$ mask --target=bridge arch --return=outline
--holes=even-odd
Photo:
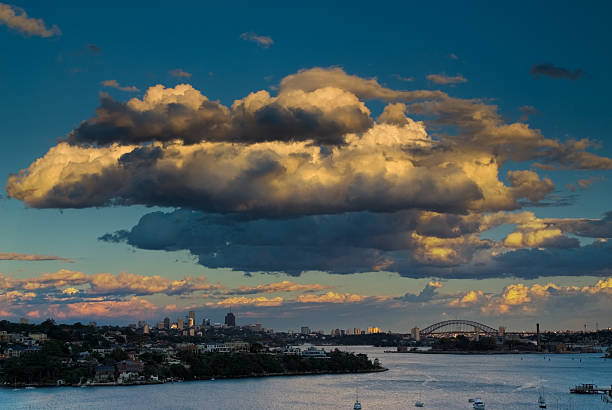
[[[444,335],[456,335],[458,334],[469,335],[480,334],[478,335],[497,336],[499,330],[478,322],[467,320],[461,320],[457,319],[455,320],[449,320],[436,323],[420,330],[420,336],[425,337],[437,335],[441,336]]]

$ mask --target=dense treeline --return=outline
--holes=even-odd
[[[139,356],[144,363],[144,377],[156,376],[161,379],[174,378],[188,380],[216,378],[248,377],[272,374],[320,373],[340,373],[370,371],[382,369],[377,360],[372,361],[364,354],[347,353],[336,350],[328,353],[329,359],[305,358],[300,356],[257,353],[211,353],[197,354],[184,350],[177,355],[182,363],[166,364],[164,355],[156,353],[145,353]],[[76,384],[93,378],[95,373],[94,367],[81,367],[67,366],[63,359],[70,359],[70,353],[64,344],[58,341],[47,341],[40,352],[29,353],[18,358],[6,359],[0,374],[0,382],[5,383],[55,385],[60,378],[67,384]],[[124,351],[117,349],[110,355],[113,360],[122,360],[128,357]]]
[[[70,384],[77,383],[82,380],[93,377],[95,369],[87,367],[68,367],[63,364],[63,359],[70,359],[70,352],[64,343],[54,340],[50,340],[43,344],[41,351],[25,354],[20,357],[6,359],[0,372],[0,380],[2,383],[37,384],[54,384],[61,379]]]
[[[339,345],[369,345],[381,347],[397,346],[403,339],[403,335],[399,334],[377,333],[372,334],[348,335],[328,337],[328,342]],[[317,341],[309,341],[315,345]]]
[[[452,338],[439,338],[432,347],[433,350],[437,350],[450,351],[454,350],[463,351],[489,351],[497,349],[496,339],[491,337],[480,337],[479,340],[472,340],[462,335]]]
[[[142,355],[141,359],[145,362],[145,376],[153,375],[162,378],[174,377],[187,380],[217,377],[246,377],[270,374],[299,373],[334,373],[368,371],[376,370],[381,368],[377,361],[371,361],[367,355],[348,353],[335,350],[329,353],[329,359],[307,358],[291,355],[256,354],[250,353],[214,353],[196,354],[186,351],[179,353],[180,360],[188,366],[184,366],[177,364],[167,366],[163,364],[163,359],[161,355],[148,354]]]

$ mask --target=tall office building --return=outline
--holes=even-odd
[[[178,330],[183,330],[184,326],[184,322],[182,318],[179,318],[178,321]]]
[[[417,327],[415,327],[411,329],[411,338],[417,341],[420,341],[420,329]]]
[[[309,327],[307,326],[302,326],[300,332],[302,334],[307,335],[305,334],[310,334],[310,332],[311,332]]]
[[[194,319],[193,317],[189,317],[188,320],[188,328],[193,328],[194,326]]]
[[[164,323],[164,327],[165,329],[169,329],[170,327],[170,319],[167,317],[165,317],[163,323]]]
[[[235,316],[232,312],[228,312],[225,317],[225,325],[229,327],[235,327],[236,325],[236,320]]]
[[[195,311],[189,311],[188,315],[189,319],[193,319],[193,323],[195,324]]]

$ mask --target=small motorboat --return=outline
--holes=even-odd
[[[485,410],[485,403],[480,399],[475,399],[473,403],[473,408],[476,410]]]

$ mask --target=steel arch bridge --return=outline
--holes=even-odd
[[[437,337],[463,335],[475,335],[498,336],[498,330],[478,322],[466,320],[448,320],[433,324],[421,330],[420,331],[420,337]]]

